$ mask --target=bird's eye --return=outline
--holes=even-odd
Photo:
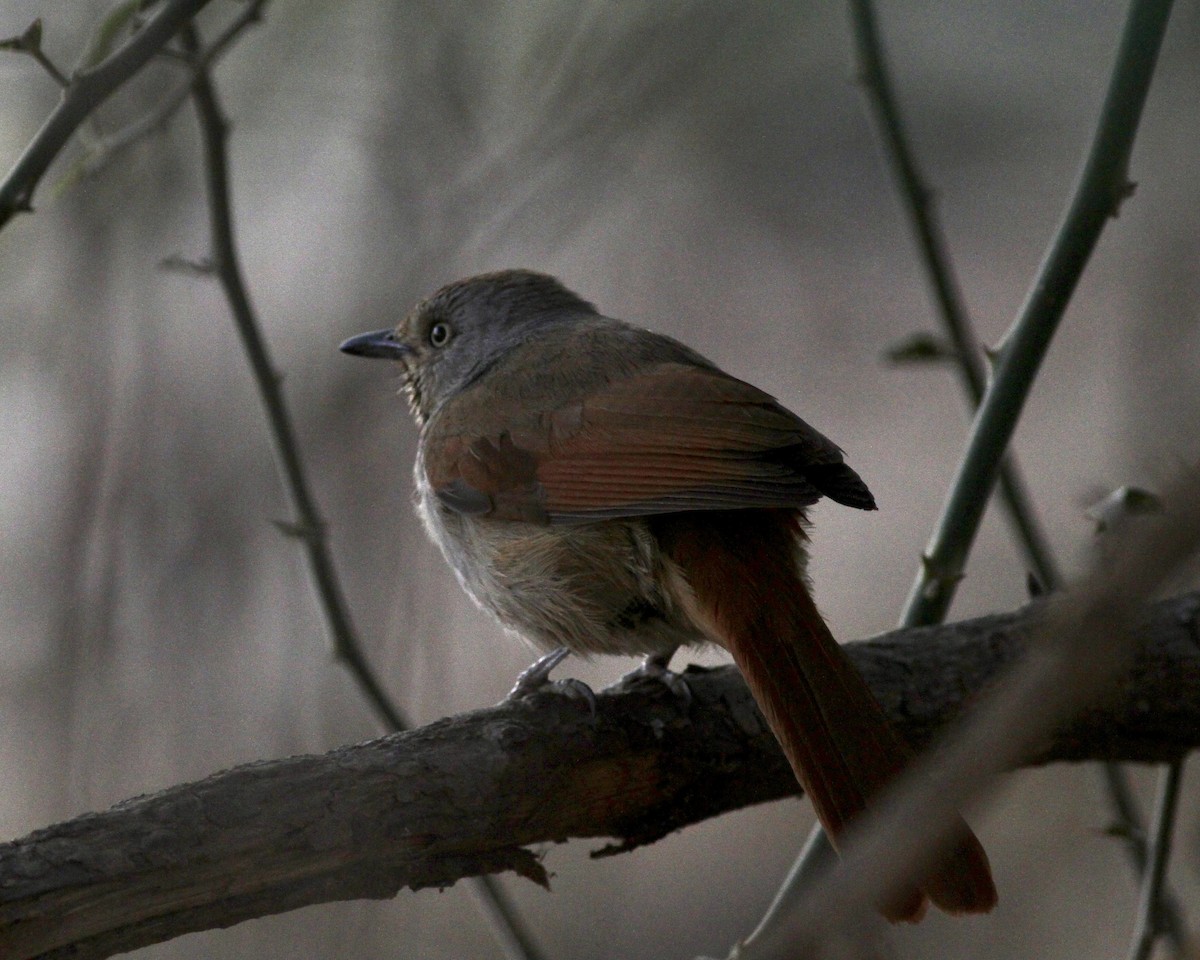
[[[443,347],[451,338],[452,331],[450,325],[440,322],[433,325],[430,329],[428,335],[429,342],[433,347],[438,348]]]

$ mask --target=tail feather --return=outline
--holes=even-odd
[[[697,613],[729,650],[835,845],[849,823],[869,805],[873,796],[899,773],[912,753],[895,731],[862,678],[826,627],[801,577],[795,555],[800,528],[798,515],[785,511],[741,511],[673,516],[659,536],[686,578]],[[924,880],[879,908],[890,921],[917,921],[924,914],[927,898],[949,913],[987,912],[996,904],[996,893],[985,852],[965,822],[959,821],[957,843]]]

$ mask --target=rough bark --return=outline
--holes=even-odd
[[[576,837],[613,838],[605,853],[624,851],[721,812],[797,793],[797,785],[735,669],[688,670],[689,701],[654,683],[619,687],[596,695],[594,714],[587,701],[550,693],[446,719],[420,729],[312,756],[250,764],[68,821],[0,846],[0,956],[13,960],[37,957],[104,957],[190,932],[325,901],[390,897],[403,887],[446,886],[463,876],[511,870],[543,884],[547,874],[529,846]],[[1146,615],[1143,650],[1113,697],[1058,733],[1030,763],[1091,760],[1166,761],[1193,749],[1200,740],[1200,591],[1157,604]],[[925,744],[1021,652],[1036,605],[1015,613],[886,635],[847,646],[891,717],[916,745]]]

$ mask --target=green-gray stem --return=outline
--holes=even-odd
[[[871,0],[850,0],[860,74],[898,190],[910,222],[942,325],[953,347],[953,356],[972,408],[978,408],[986,389],[986,371],[932,203],[932,191],[928,188],[909,145],[900,110],[890,82],[884,50]],[[1004,506],[1030,569],[1045,591],[1061,588],[1061,577],[1029,499],[1012,451],[1000,463],[998,481],[1000,502]],[[1144,877],[1147,857],[1142,820],[1133,801],[1125,773],[1119,765],[1105,763],[1103,782],[1118,830],[1125,837],[1138,877]],[[1168,890],[1161,893],[1162,928],[1178,954],[1184,947],[1184,928],[1178,904]]]
[[[1131,192],[1127,176],[1129,158],[1172,5],[1171,0],[1134,0],[1125,26],[1100,121],[1071,203],[1023,306],[1002,347],[992,382],[979,408],[964,455],[929,544],[905,609],[904,624],[916,625],[941,621],[951,602],[1001,464],[1037,371],[1106,221]]]
[[[927,187],[910,148],[886,66],[885,57],[871,0],[851,0],[850,8],[857,53],[859,75],[879,131],[879,135],[906,214],[910,222],[940,321],[953,347],[954,361],[973,410],[981,403],[986,387],[986,369],[932,203],[932,191]],[[1010,453],[999,465],[999,492],[1019,545],[1032,572],[1046,589],[1055,589],[1061,578],[1030,501],[1014,456]]]

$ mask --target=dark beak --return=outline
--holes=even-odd
[[[342,352],[352,355],[365,357],[401,360],[412,352],[410,347],[396,340],[394,330],[388,329],[362,334],[348,339],[341,344],[339,348]]]

